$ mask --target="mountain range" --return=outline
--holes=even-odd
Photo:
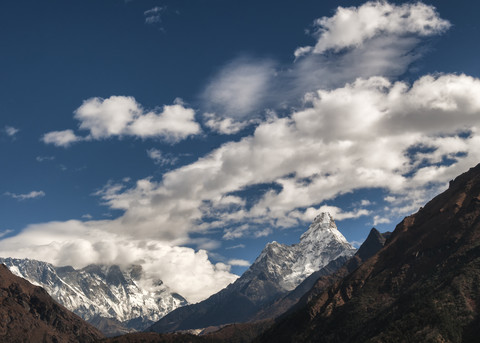
[[[62,306],[53,301],[44,289],[33,285],[24,279],[13,275],[4,265],[0,265],[0,342],[37,342],[52,343],[75,342],[95,342],[103,338],[102,333]]]
[[[407,217],[397,225],[393,233],[381,233],[373,229],[357,252],[337,232],[334,222],[327,213],[316,218],[298,244],[288,246],[277,243],[268,244],[251,267],[235,282],[203,302],[178,308],[159,320],[151,329],[173,331],[208,327],[199,336],[181,333],[160,334],[152,332],[128,334],[115,338],[103,340],[101,333],[52,300],[45,291],[15,276],[4,267],[0,267],[0,341],[91,342],[101,340],[107,342],[351,342],[477,342],[480,335],[480,164],[450,182],[448,190],[434,198],[416,213]],[[113,267],[99,267],[108,283],[116,284],[120,274],[131,273]],[[46,273],[43,282],[48,283],[52,273]]]
[[[42,287],[58,302],[84,319],[90,322],[103,331],[106,335],[116,335],[133,331],[143,330],[172,310],[187,303],[185,299],[172,291],[159,280],[153,287],[146,288],[142,278],[142,267],[137,265],[122,270],[119,266],[111,266],[91,265],[79,270],[69,267],[56,267],[49,263],[27,259],[2,258],[0,262],[4,264],[16,275],[24,278],[34,284]]]

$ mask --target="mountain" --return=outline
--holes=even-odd
[[[159,280],[153,287],[146,287],[142,279],[142,268],[138,266],[132,266],[124,271],[116,265],[110,266],[91,265],[79,270],[69,267],[56,267],[48,263],[34,260],[5,258],[0,260],[16,275],[24,278],[32,283],[42,287],[57,301],[84,319],[92,323],[108,335],[122,334],[133,330],[143,330],[169,312],[178,307],[186,304],[186,300],[179,295],[174,293]]]
[[[391,233],[390,232],[380,233],[374,227],[354,256],[349,259],[343,256],[331,262],[325,267],[313,273],[292,291],[281,297],[272,304],[260,309],[251,322],[233,324],[217,327],[212,326],[202,330],[199,336],[178,333],[170,334],[138,333],[125,335],[108,340],[113,343],[128,342],[199,342],[247,343],[251,342],[258,336],[274,324],[273,318],[285,312],[295,304],[303,295],[309,291],[316,281],[324,285],[330,285],[357,268],[364,261],[371,257],[380,250]]]
[[[252,319],[254,321],[259,321],[280,316],[295,306],[295,308],[300,305],[296,305],[305,294],[312,295],[309,292],[315,284],[318,284],[317,289],[324,289],[328,286],[331,285],[359,267],[362,263],[382,249],[391,232],[380,233],[377,229],[372,228],[366,239],[359,248],[355,255],[349,258],[343,256],[332,261],[325,267],[313,273],[293,290],[285,295],[280,297],[269,305],[261,309]]]
[[[99,331],[65,308],[57,303],[41,288],[33,285],[27,281],[12,274],[4,265],[0,265],[0,342],[41,342],[50,343],[73,342],[95,342],[103,337]]]
[[[155,323],[149,330],[157,332],[167,332],[181,330],[195,329],[232,323],[249,321],[264,306],[280,296],[294,289],[306,278],[314,272],[320,270],[333,260],[351,257],[356,251],[346,240],[337,229],[334,221],[328,213],[321,213],[313,222],[308,229],[301,237],[299,243],[290,246],[274,242],[268,244],[248,270],[241,277],[221,291],[201,302],[176,309]]]
[[[480,164],[450,182],[448,190],[437,196],[415,214],[405,218],[397,227],[382,249],[352,272],[326,288],[319,281],[305,296],[296,310],[278,320],[274,326],[257,339],[258,342],[478,342],[480,332]]]

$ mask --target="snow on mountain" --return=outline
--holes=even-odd
[[[124,270],[117,266],[111,266],[91,265],[79,270],[69,267],[57,267],[45,262],[27,259],[0,258],[0,262],[6,265],[12,273],[42,287],[57,301],[87,321],[91,321],[96,318],[112,318],[122,323],[127,327],[139,330],[144,328],[176,308],[187,303],[185,299],[179,295],[174,293],[159,280],[153,284],[146,284],[142,279],[142,267],[136,265]]]
[[[337,229],[333,218],[327,213],[323,213],[317,216],[309,228],[301,237],[299,243],[291,246],[274,242],[267,244],[259,256],[246,272],[232,284],[202,302],[176,309],[161,319],[149,329],[153,331],[164,332],[195,329],[232,323],[245,322],[252,319],[256,314],[275,299],[292,290],[314,272],[320,270],[332,261],[339,259],[345,260],[355,254],[356,250],[351,246]]]
[[[343,235],[339,232],[333,219],[329,213],[321,213],[314,220],[306,232],[301,235],[299,243],[290,246],[274,242],[268,244],[250,268],[242,277],[244,280],[240,283],[250,282],[250,276],[258,275],[261,272],[266,272],[273,281],[277,282],[281,289],[285,291],[291,291],[310,275],[314,272],[319,270],[330,262],[342,256],[349,257],[354,255],[356,251],[347,241]]]

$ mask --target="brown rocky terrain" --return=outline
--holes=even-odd
[[[41,288],[33,285],[27,281],[12,274],[4,265],[0,265],[0,342],[24,342],[33,343],[37,342],[48,343],[77,342],[94,342],[104,337],[99,331],[76,315],[57,303]]]
[[[281,319],[270,329],[257,339],[258,342],[478,342],[480,335],[479,305],[480,301],[480,165],[453,180],[448,190],[436,197],[417,213],[405,218],[396,228],[383,249],[352,272],[326,289],[321,278],[309,293],[302,299],[303,305]]]

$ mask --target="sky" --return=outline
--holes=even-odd
[[[146,280],[159,279],[192,302],[200,301],[235,280],[255,259],[268,241],[294,244],[319,212],[331,212],[341,233],[357,248],[373,227],[386,232],[448,186],[448,181],[480,162],[480,56],[478,15],[480,5],[472,1],[364,1],[138,0],[4,0],[0,5],[0,256],[36,259],[80,268],[93,263],[143,266]]]

